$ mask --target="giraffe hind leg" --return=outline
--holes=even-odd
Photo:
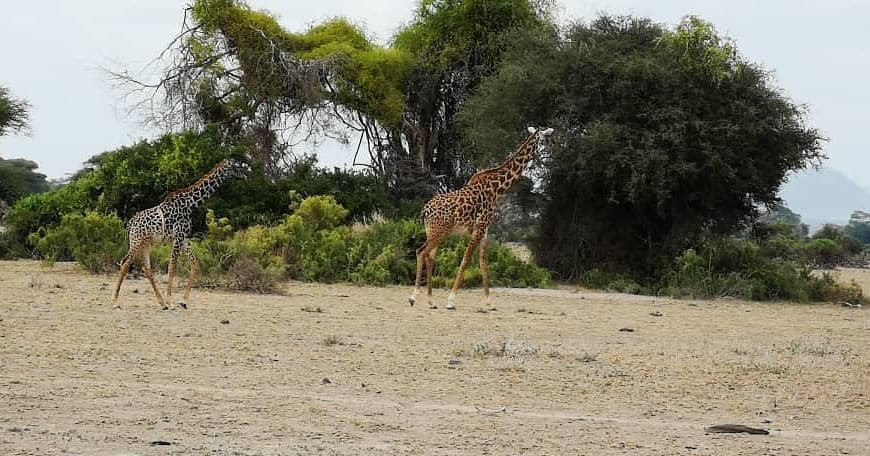
[[[489,286],[490,286],[489,277],[488,259],[487,246],[487,235],[485,232],[479,245],[479,261],[482,278],[482,283],[484,295],[484,299],[487,310],[495,310],[495,308],[492,304]]]
[[[418,295],[420,291],[422,271],[423,269],[424,256],[430,243],[430,239],[427,238],[423,245],[417,250],[416,257],[416,269],[415,284],[411,295],[408,299],[411,306],[415,304]]]

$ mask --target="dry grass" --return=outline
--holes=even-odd
[[[122,291],[122,310],[111,309],[112,276],[90,276],[61,266],[49,271],[32,262],[0,263],[0,405],[13,413],[0,414],[0,454],[154,454],[151,441],[169,441],[173,454],[485,454],[593,454],[601,456],[683,454],[865,454],[870,442],[870,322],[868,309],[729,301],[698,302],[552,290],[493,290],[500,312],[476,314],[480,290],[461,290],[454,312],[407,306],[408,287],[382,288],[291,283],[287,297],[195,289],[187,310],[160,311],[145,279],[131,279]],[[703,428],[719,422],[772,428],[771,437],[705,436]],[[491,416],[479,412],[505,406],[507,411]],[[660,309],[663,316],[651,318],[649,312]],[[637,329],[632,333],[618,332],[623,326]],[[446,292],[435,295],[442,305]]]

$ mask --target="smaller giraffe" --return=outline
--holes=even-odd
[[[422,209],[427,236],[427,240],[417,252],[416,275],[415,287],[408,301],[413,306],[420,291],[422,270],[425,264],[427,272],[427,292],[430,308],[436,308],[432,303],[432,292],[431,281],[436,251],[441,242],[452,232],[470,232],[471,236],[448,299],[447,310],[455,309],[454,301],[456,293],[462,282],[464,271],[475,249],[479,245],[479,259],[486,305],[492,309],[489,290],[487,247],[487,239],[488,229],[494,217],[495,203],[515,182],[519,180],[526,165],[544,149],[547,136],[552,134],[553,128],[539,129],[528,127],[529,135],[520,145],[517,151],[498,167],[480,171],[471,177],[466,185],[455,191],[434,196]]]
[[[245,178],[250,169],[246,163],[235,159],[227,159],[220,162],[202,177],[190,186],[169,193],[159,205],[137,212],[127,224],[129,247],[128,252],[121,261],[119,277],[115,288],[113,302],[116,308],[120,308],[118,301],[120,288],[132,263],[138,258],[142,257],[145,274],[154,290],[158,302],[165,311],[168,307],[155,281],[149,255],[152,244],[164,241],[173,241],[172,249],[169,265],[167,296],[171,298],[178,257],[183,253],[190,259],[191,268],[183,297],[185,301],[189,298],[190,290],[198,274],[199,262],[190,249],[189,240],[191,235],[193,210],[214,194],[228,178]],[[187,305],[181,302],[182,308]]]

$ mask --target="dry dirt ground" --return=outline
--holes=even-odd
[[[697,302],[560,290],[495,290],[497,312],[479,313],[479,289],[461,292],[454,312],[407,306],[408,287],[370,288],[341,285],[288,284],[284,295],[253,295],[196,289],[188,310],[160,311],[145,279],[125,283],[122,311],[109,306],[112,277],[87,275],[66,264],[48,270],[33,262],[0,262],[0,454],[88,454],[125,455],[276,454],[379,455],[383,454],[794,455],[870,454],[870,312],[836,305],[757,304],[731,301]],[[770,435],[704,434],[706,425],[734,423],[770,429]],[[866,272],[849,272],[850,276],[870,283]]]

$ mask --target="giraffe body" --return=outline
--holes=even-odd
[[[178,259],[181,254],[186,254],[192,264],[184,294],[185,301],[189,298],[190,290],[198,274],[199,262],[190,250],[189,243],[192,227],[192,219],[193,211],[220,188],[222,183],[232,177],[245,177],[248,170],[247,165],[237,160],[229,159],[219,163],[211,170],[189,187],[170,193],[159,205],[137,212],[127,224],[129,246],[128,251],[122,260],[113,300],[115,307],[119,307],[118,300],[120,288],[132,263],[141,256],[144,266],[144,272],[152,286],[159,304],[164,310],[168,307],[156,283],[150,263],[150,250],[153,245],[165,241],[171,241],[173,246],[169,266],[167,296],[171,298]]]
[[[544,147],[546,138],[552,133],[553,129],[537,129],[529,127],[530,136],[526,138],[515,153],[498,167],[481,171],[472,176],[466,185],[455,191],[437,195],[425,204],[422,210],[422,216],[426,227],[427,240],[417,252],[417,262],[415,286],[408,302],[413,306],[421,289],[421,276],[425,265],[427,276],[427,293],[430,308],[435,308],[432,302],[431,278],[438,246],[449,234],[467,232],[471,236],[448,298],[447,309],[455,309],[455,295],[462,282],[464,271],[475,249],[479,246],[479,257],[485,300],[488,307],[492,308],[489,291],[487,244],[488,229],[494,218],[496,201],[520,178],[525,167]]]

